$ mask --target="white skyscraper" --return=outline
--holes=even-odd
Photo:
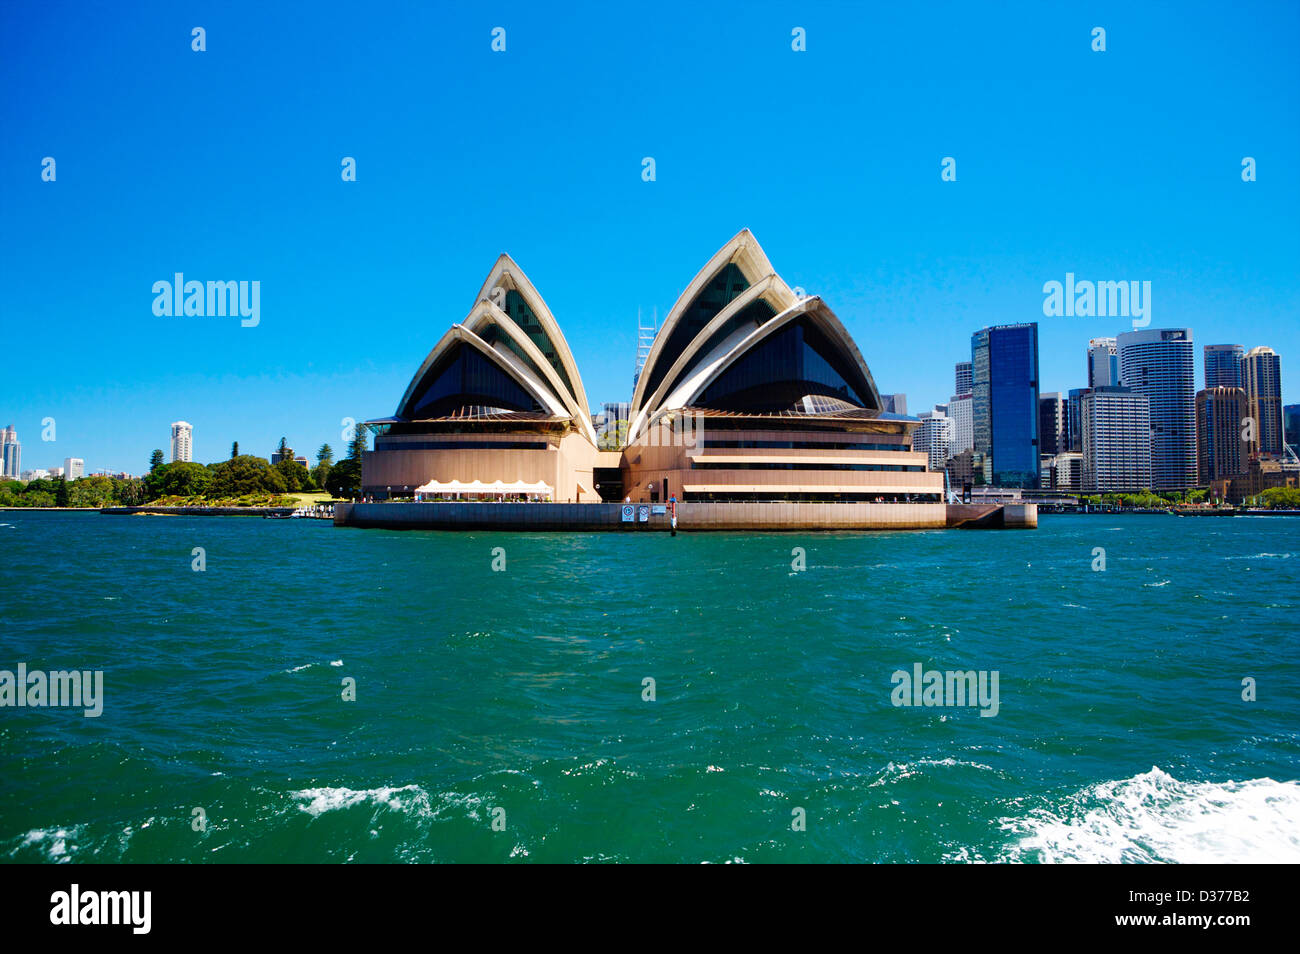
[[[70,457],[65,459],[64,468],[64,475],[66,480],[74,480],[84,476],[84,459]]]
[[[183,461],[188,462],[192,461],[192,425],[183,421],[171,423],[171,462]]]
[[[952,422],[952,434],[949,449],[949,458],[974,447],[973,426],[972,393],[953,395],[948,404],[948,415]]]
[[[923,412],[918,415],[922,423],[913,433],[912,450],[928,453],[928,466],[931,471],[942,471],[947,463],[952,435],[952,420],[937,406],[932,410]]]
[[[1147,395],[1124,387],[1101,387],[1086,390],[1082,398],[1082,490],[1088,493],[1151,490],[1153,474],[1153,444],[1151,434],[1150,402]]]

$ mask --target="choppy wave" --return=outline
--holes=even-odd
[[[1295,821],[1300,815],[1300,782],[1263,778],[1237,782],[1181,782],[1155,766],[1150,771],[1131,778],[1094,785],[1070,797],[1056,807],[1032,809],[1026,816],[1001,819],[1001,827],[1017,837],[998,860],[1027,862],[1284,863],[1300,863],[1300,832]]]
[[[924,774],[927,768],[954,768],[958,767],[971,768],[983,771],[996,772],[993,768],[985,764],[948,757],[940,760],[930,759],[919,759],[913,762],[896,763],[892,761],[888,762],[877,778],[867,786],[874,787],[891,784],[918,775]]]
[[[17,840],[6,854],[12,859],[58,863],[65,863],[73,860],[82,847],[80,843],[84,835],[85,827],[81,825],[72,825],[65,827],[55,827],[31,830]]]
[[[297,803],[300,810],[316,817],[329,812],[347,809],[362,805],[371,805],[377,808],[387,808],[397,812],[426,816],[432,815],[429,794],[417,784],[398,787],[386,787],[362,790],[355,790],[344,787],[325,787],[306,789],[293,792],[291,796]]]

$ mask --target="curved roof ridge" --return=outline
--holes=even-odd
[[[709,355],[698,353],[700,349],[730,320],[756,301],[763,300],[774,306],[774,318],[798,300],[792,290],[776,272],[769,272],[730,302],[706,324],[673,363],[653,392],[644,398],[644,406],[633,413],[628,435],[636,435],[640,422],[655,411],[667,395],[672,393],[676,384],[691,367],[692,363],[708,359]]]
[[[774,269],[751,231],[743,227],[709,259],[679,296],[655,337],[633,394],[632,413],[635,418],[646,400],[646,386],[669,338],[681,318],[717,274],[734,261],[751,284],[769,274],[774,274]]]
[[[651,409],[643,416],[641,430],[645,430],[660,416],[675,409],[691,406],[703,391],[716,380],[743,355],[777,331],[805,315],[816,321],[850,359],[860,374],[868,396],[878,411],[881,405],[879,392],[872,375],[855,343],[842,323],[820,296],[813,295],[803,298],[753,331],[724,354],[707,363],[696,367],[693,374],[674,389],[658,407]]]
[[[399,418],[410,417],[404,411],[412,400],[420,385],[445,352],[459,343],[470,345],[495,364],[535,398],[540,406],[549,409],[550,413],[567,415],[568,411],[563,402],[544,385],[525,365],[512,355],[507,358],[504,353],[494,348],[462,324],[456,323],[438,341],[415,374],[402,397],[394,416]]]
[[[462,323],[472,331],[476,332],[483,322],[491,322],[523,349],[554,393],[566,406],[570,415],[578,422],[584,434],[595,445],[598,441],[589,410],[579,405],[546,357],[531,339],[509,315],[488,299],[482,299]]]
[[[591,422],[588,402],[578,368],[563,333],[545,301],[523,271],[510,255],[503,252],[497,259],[480,289],[477,301],[487,300],[501,308],[504,304],[504,295],[499,303],[493,300],[493,290],[504,282],[524,299],[540,324],[547,338],[555,348],[557,356],[570,382],[570,395],[581,412],[586,427],[594,436],[594,427]]]

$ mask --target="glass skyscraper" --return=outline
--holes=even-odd
[[[1193,335],[1190,328],[1146,329],[1121,334],[1117,337],[1122,385],[1148,397],[1150,408],[1152,491],[1179,490],[1195,487],[1197,483],[1197,458]]]
[[[1242,362],[1244,354],[1243,347],[1238,344],[1207,345],[1203,348],[1205,388],[1210,389],[1218,387],[1238,388],[1244,387]]]
[[[1293,449],[1296,455],[1300,457],[1300,404],[1285,405],[1283,411],[1284,443]]]
[[[1038,352],[1037,323],[988,327],[972,334],[972,413],[975,452],[983,455],[986,481],[996,486],[1033,488],[1038,486],[1040,478]]]
[[[968,361],[964,362],[958,362],[955,366],[955,376],[954,381],[955,387],[954,394],[959,395],[969,394],[972,390],[972,363]]]

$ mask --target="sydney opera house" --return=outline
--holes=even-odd
[[[634,387],[625,447],[600,451],[584,385],[560,327],[538,291],[511,258],[502,254],[486,278],[469,313],[438,340],[413,376],[393,415],[366,422],[376,437],[363,462],[363,494],[376,499],[407,497],[451,486],[533,486],[554,502],[646,502],[924,504],[943,506],[944,474],[927,470],[927,454],[911,450],[911,432],[918,420],[886,412],[867,362],[840,320],[822,298],[797,295],[776,272],[752,234],[745,229],[719,250],[687,285],[659,329]]]

